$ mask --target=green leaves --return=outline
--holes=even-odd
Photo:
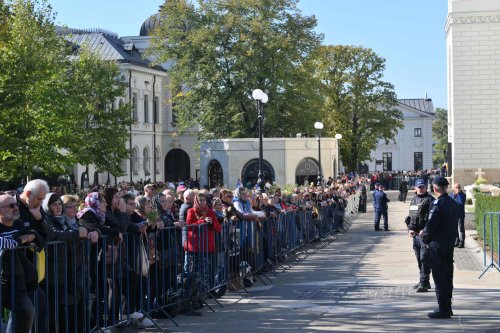
[[[51,8],[43,1],[16,0],[12,2],[7,10],[0,10],[2,17],[0,32],[0,150],[0,179],[9,179],[15,177],[29,177],[35,170],[47,173],[59,173],[75,163],[96,164],[99,169],[109,171],[116,175],[120,173],[118,160],[127,157],[125,143],[130,116],[128,107],[123,106],[110,112],[106,107],[118,97],[123,95],[124,91],[116,64],[103,62],[84,50],[75,58],[67,41],[56,33]],[[90,119],[99,121],[88,127]]]
[[[202,127],[200,138],[245,137],[255,137],[257,133],[257,121],[255,101],[250,98],[253,89],[260,88],[269,95],[269,102],[266,106],[265,136],[289,136],[306,130],[309,126],[303,120],[304,113],[313,114],[317,109],[312,107],[311,101],[316,100],[315,90],[308,87],[312,84],[309,72],[303,70],[304,60],[320,43],[322,37],[315,33],[316,20],[312,17],[303,17],[295,5],[297,1],[285,0],[274,1],[251,0],[245,1],[225,0],[219,1],[199,0],[196,7],[187,1],[166,1],[161,13],[160,25],[155,33],[150,54],[158,55],[157,62],[174,61],[168,71],[173,91],[184,89],[184,94],[174,97],[180,128],[186,130],[198,122]]]
[[[333,136],[338,132],[344,136],[340,142],[340,149],[343,163],[348,171],[356,171],[359,162],[370,158],[370,152],[375,149],[379,140],[390,141],[397,133],[398,129],[402,128],[402,113],[396,108],[397,100],[393,85],[382,80],[385,60],[369,49],[351,46],[322,46],[311,56],[309,66],[314,69],[315,78],[321,82],[320,93],[323,99],[321,118],[325,124],[326,135]]]
[[[447,110],[442,108],[436,108],[436,116],[433,122],[432,128],[433,134],[433,138],[435,142],[433,157],[433,165],[442,165],[445,161],[445,153],[448,148],[448,117]]]

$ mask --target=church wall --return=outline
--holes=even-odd
[[[450,132],[449,139],[452,144],[452,171],[454,180],[463,184],[471,184],[477,177],[474,172],[481,167],[486,173],[486,178],[491,182],[496,182],[500,179],[497,174],[500,173],[500,148],[498,130],[500,123],[500,81],[497,77],[500,73],[500,3],[495,0],[474,1],[470,0],[450,0],[450,13],[447,24],[447,41],[449,73],[449,92]]]

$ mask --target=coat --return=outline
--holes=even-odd
[[[186,224],[192,227],[188,227],[187,236],[187,244],[185,244],[185,249],[190,252],[200,252],[207,251],[211,253],[216,251],[215,245],[214,232],[221,233],[221,226],[216,215],[212,209],[208,209],[207,217],[211,217],[212,221],[212,224],[207,224],[204,219],[198,219],[194,209],[189,209],[187,215]],[[195,227],[191,225],[201,225],[205,224],[207,225],[203,227]]]

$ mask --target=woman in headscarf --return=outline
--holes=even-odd
[[[221,226],[214,211],[208,207],[207,199],[205,194],[199,193],[195,196],[193,208],[189,209],[186,220],[186,223],[188,227],[187,238],[185,249],[188,253],[188,263],[189,271],[199,273],[208,288],[212,287],[212,283],[214,276],[209,276],[212,271],[214,257],[213,254],[216,251],[214,234],[221,232]]]

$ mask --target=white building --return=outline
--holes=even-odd
[[[432,168],[433,143],[432,132],[432,123],[435,117],[435,110],[431,99],[399,99],[397,108],[403,113],[403,119],[404,127],[398,132],[393,141],[387,145],[383,139],[379,143],[376,150],[371,153],[371,161],[365,161],[365,170],[367,165],[369,171],[404,171],[423,170]]]
[[[153,28],[152,24],[153,20],[149,17],[141,28],[141,36],[125,37],[119,38],[116,34],[98,29],[88,30],[70,29],[66,31],[68,40],[77,45],[87,44],[93,53],[100,55],[102,59],[117,62],[127,83],[127,88],[124,96],[115,101],[115,106],[124,103],[131,103],[133,107],[133,116],[134,122],[130,129],[129,138],[126,146],[132,153],[132,158],[123,161],[122,166],[125,175],[116,178],[106,172],[98,173],[92,165],[88,166],[88,180],[86,176],[86,166],[78,165],[73,168],[73,175],[79,186],[86,187],[87,183],[98,183],[145,180],[158,181],[172,180],[176,181],[199,177],[199,163],[198,152],[194,150],[197,142],[195,133],[188,133],[184,135],[178,135],[175,123],[175,114],[172,109],[168,78],[163,67],[151,67],[149,62],[144,56],[144,52],[147,48],[149,43],[149,31]]]
[[[445,30],[446,36],[448,75],[448,90],[449,150],[451,155],[449,168],[454,181],[464,184],[471,184],[480,175],[491,183],[500,183],[500,142],[499,138],[500,114],[500,0],[448,0],[448,17]]]
[[[212,187],[223,185],[230,188],[234,188],[239,180],[245,185],[248,181],[255,183],[258,177],[259,138],[237,138],[230,139],[207,141],[201,143],[201,171],[200,184]],[[278,184],[301,184],[313,182],[317,182],[318,174],[318,161],[319,155],[317,138],[263,138],[263,165],[262,170],[266,180],[274,181]],[[335,178],[337,165],[337,139],[322,137],[320,142],[321,148],[321,162],[323,179],[325,180],[329,177]]]

